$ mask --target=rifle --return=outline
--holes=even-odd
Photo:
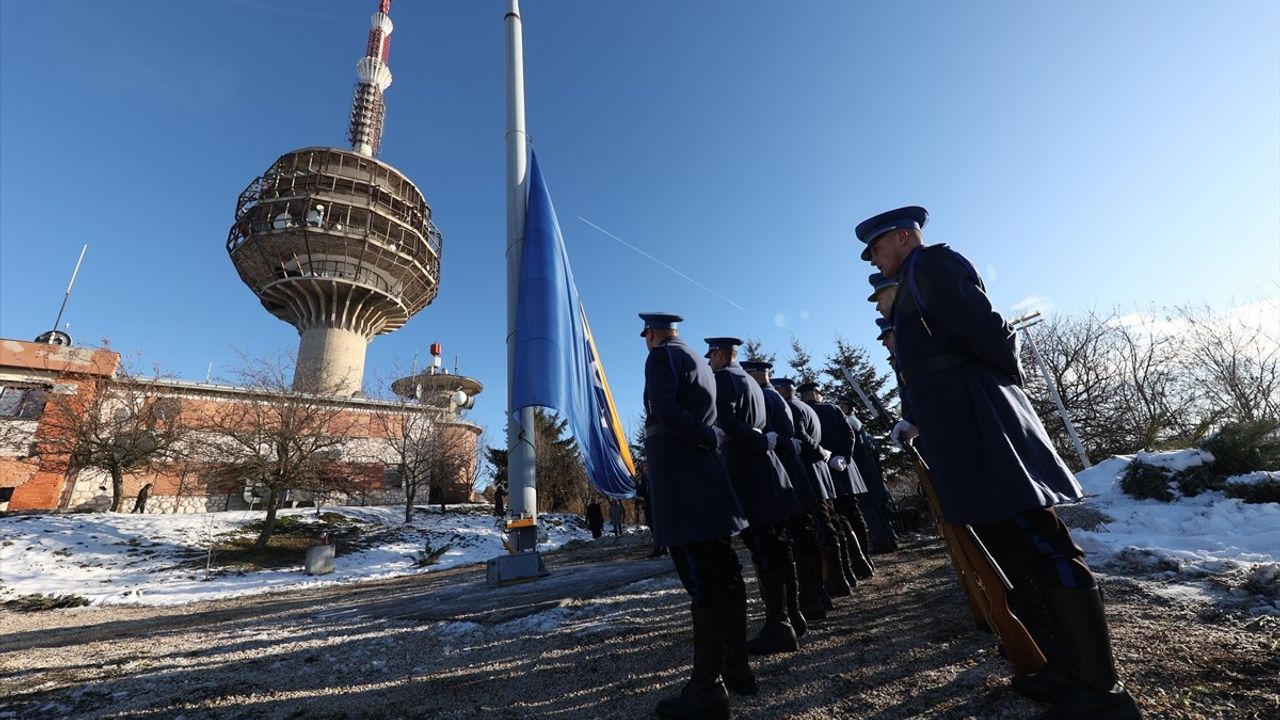
[[[961,587],[964,591],[977,624],[993,631],[1000,637],[1011,665],[1017,674],[1038,673],[1045,665],[1045,656],[1020,620],[1008,608],[1008,592],[1014,587],[970,526],[951,524],[944,519],[936,492],[932,484],[928,466],[916,448],[909,443],[902,446],[911,457],[935,522],[943,539]],[[876,397],[865,392],[852,373],[842,366],[841,373],[870,411],[881,414],[892,426],[897,421],[884,407]]]

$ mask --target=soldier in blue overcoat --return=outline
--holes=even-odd
[[[789,478],[774,450],[779,436],[766,430],[767,414],[763,393],[758,385],[736,362],[740,339],[727,337],[706,338],[708,350],[706,355],[715,374],[716,388],[717,424],[727,436],[721,451],[733,487],[749,522],[741,537],[750,550],[765,609],[765,622],[758,634],[747,642],[750,654],[789,652],[798,649],[797,639],[787,611],[786,594],[786,566],[794,561],[791,541],[786,532],[786,520],[804,511]]]
[[[777,434],[775,452],[782,463],[800,501],[803,512],[797,513],[786,521],[786,531],[792,542],[793,562],[785,563],[787,611],[797,638],[807,631],[807,619],[811,613],[814,619],[821,619],[826,616],[821,599],[822,583],[821,548],[814,517],[820,505],[818,490],[809,480],[800,453],[800,442],[795,436],[795,428],[790,407],[786,401],[770,383],[771,363],[760,361],[744,361],[739,364],[758,384],[764,397],[766,409],[766,431]]]
[[[776,378],[771,382],[792,410],[793,424],[800,453],[807,475],[819,498],[819,505],[814,515],[821,545],[821,572],[823,579],[821,603],[826,610],[832,607],[831,597],[845,597],[851,594],[850,580],[858,583],[851,569],[847,569],[846,526],[838,518],[834,505],[836,494],[828,464],[830,453],[821,446],[821,423],[815,411],[795,395],[795,382],[790,378]]]
[[[854,585],[856,580],[866,580],[874,574],[869,549],[869,538],[865,520],[855,496],[866,493],[867,489],[852,458],[855,442],[855,436],[838,407],[823,400],[823,396],[816,383],[808,382],[796,387],[802,398],[818,415],[822,429],[822,447],[830,453],[828,463],[837,495],[834,501],[837,523],[843,524],[847,531],[844,536],[845,541],[846,565],[853,577],[849,584]]]
[[[1140,712],[1116,674],[1102,601],[1092,572],[1051,506],[1081,498],[1081,488],[1057,454],[1023,391],[1015,332],[991,304],[982,280],[969,260],[945,245],[925,246],[922,232],[929,215],[923,207],[909,206],[877,215],[858,225],[856,234],[866,245],[861,257],[900,282],[892,311],[894,347],[909,421],[917,427],[945,518],[951,522],[971,524],[1014,583],[1018,594],[1035,593],[1053,637],[1037,636],[1051,663],[1035,676],[1015,678],[1014,688],[1030,696],[1054,701],[1044,718],[1137,718]]]
[[[724,435],[716,426],[716,383],[709,365],[678,336],[679,316],[666,313],[642,313],[643,333],[649,353],[645,365],[645,446],[655,542],[668,548],[681,581],[690,596],[694,638],[693,675],[677,695],[659,701],[656,710],[661,717],[729,717],[728,689],[740,694],[754,694],[758,688],[746,655],[746,594],[740,566],[730,538],[746,526],[718,453]]]

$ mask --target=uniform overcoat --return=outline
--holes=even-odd
[[[652,515],[655,544],[659,546],[683,545],[728,536],[746,526],[744,519],[717,451],[717,440],[713,427],[716,421],[716,383],[710,367],[678,337],[674,336],[650,350],[646,361],[644,399],[646,411],[645,448],[649,471],[649,499]]]
[[[808,477],[822,501],[835,500],[836,494],[829,468],[821,455],[821,431],[820,420],[812,408],[794,395],[788,402],[792,412],[795,435],[800,445],[800,456],[805,465]]]
[[[859,428],[854,430],[856,440],[853,456],[853,460],[868,490],[868,498],[872,501],[878,503],[887,503],[890,499],[888,490],[883,479],[883,475],[879,459],[878,447],[873,438],[864,428]]]
[[[764,434],[767,418],[764,396],[758,384],[735,362],[714,372],[716,387],[717,424],[725,432],[727,439],[721,450],[734,490],[750,525],[758,529],[781,522],[804,511],[786,472],[775,453],[768,448],[768,442]]]
[[[796,439],[794,422],[787,401],[772,387],[761,386],[766,405],[767,419],[766,431],[775,432],[778,436],[775,452],[784,467],[803,509],[807,514],[817,510],[820,500],[817,490],[809,479],[800,456],[800,441]]]
[[[1001,520],[1027,509],[1046,507],[1082,497],[1080,486],[1054,449],[1041,422],[1022,389],[1015,331],[993,308],[979,275],[965,258],[945,245],[921,246],[910,253],[899,272],[899,288],[893,312],[898,367],[905,381],[904,395],[910,421],[919,428],[923,453],[931,465],[931,475],[946,519],[954,523],[977,523]]]
[[[841,497],[867,493],[867,488],[853,459],[856,438],[843,413],[838,406],[824,402],[808,403],[818,416],[821,427],[821,445],[833,455],[845,458],[847,465],[844,471],[829,470],[837,495]]]

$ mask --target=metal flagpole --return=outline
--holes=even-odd
[[[509,8],[505,18],[507,50],[506,87],[507,128],[505,141],[507,153],[507,345],[508,415],[507,430],[509,502],[508,525],[513,548],[517,553],[536,551],[537,533],[537,510],[534,437],[535,416],[533,407],[523,408],[517,416],[513,416],[511,388],[514,376],[515,335],[521,259],[523,246],[527,205],[528,159],[528,142],[525,124],[522,24],[518,0],[509,0]]]
[[[1031,350],[1035,362],[1040,371],[1067,431],[1069,437],[1085,469],[1092,467],[1091,463],[1078,436],[1069,413],[1065,407],[1058,390],[1031,334],[1028,329],[1043,320],[1035,320],[1040,317],[1040,311],[1034,311],[1014,320],[1010,323],[1015,329],[1021,331]]]

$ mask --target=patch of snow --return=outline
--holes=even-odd
[[[95,604],[168,605],[420,573],[481,562],[506,552],[502,544],[504,537],[495,518],[464,506],[443,514],[436,509],[418,508],[408,526],[403,523],[403,507],[323,507],[368,524],[367,531],[386,531],[387,539],[372,548],[337,556],[335,573],[313,577],[303,574],[301,564],[295,568],[205,574],[205,558],[211,543],[265,516],[263,511],[164,515],[103,513],[14,516],[0,519],[0,601],[28,594],[81,595]],[[548,539],[539,549],[551,551],[573,540],[590,540],[590,533],[576,516],[542,515]],[[435,565],[418,567],[418,554],[428,542],[433,548],[448,547]],[[278,516],[296,516],[305,521],[314,515],[313,509],[281,509]]]
[[[1261,585],[1269,585],[1273,576],[1267,568],[1280,567],[1280,503],[1246,503],[1218,492],[1206,492],[1194,497],[1180,497],[1174,502],[1135,499],[1122,493],[1117,482],[1131,461],[1137,460],[1176,471],[1211,461],[1211,456],[1199,449],[1112,457],[1076,475],[1088,497],[1084,502],[1112,519],[1095,530],[1074,530],[1072,535],[1089,556],[1186,582],[1228,574],[1246,577],[1256,572]],[[1256,476],[1273,476],[1277,473],[1253,473],[1245,477],[1251,482],[1261,481]]]

